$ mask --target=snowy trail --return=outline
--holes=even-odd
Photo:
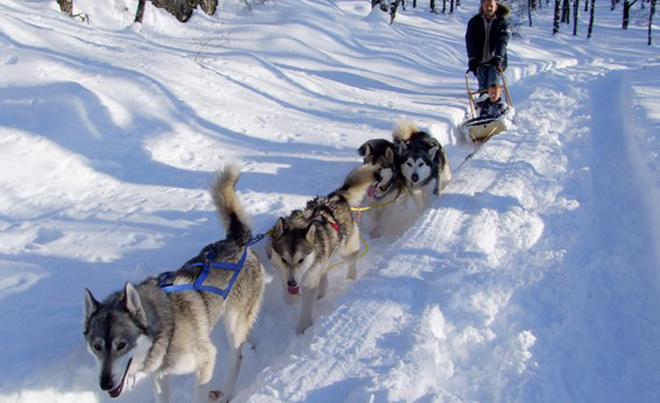
[[[540,397],[542,401],[589,400],[609,401],[620,394],[645,402],[649,388],[634,381],[649,371],[654,372],[650,358],[659,356],[653,343],[637,346],[630,343],[637,332],[657,334],[657,282],[651,268],[657,267],[637,188],[626,160],[619,104],[592,115],[588,100],[620,92],[617,79],[597,78],[567,94],[560,91],[573,73],[572,67],[519,80],[518,86],[534,85],[529,98],[520,100],[515,129],[492,140],[455,176],[444,197],[387,251],[377,265],[356,285],[339,298],[331,315],[319,317],[309,345],[294,342],[295,356],[268,367],[239,397],[239,401],[296,401],[332,395],[342,401],[370,401],[413,400],[433,396],[442,400],[523,401]],[[587,199],[571,199],[583,185],[590,189]],[[610,197],[617,188],[630,189],[624,199]],[[575,234],[558,244],[553,235],[566,232]],[[395,368],[387,373],[373,373],[378,366]],[[591,368],[572,366],[576,356]],[[565,154],[580,148],[583,158]],[[433,379],[419,378],[419,373],[434,373]],[[474,367],[472,356],[481,356],[481,364]],[[311,372],[304,362],[317,363]],[[281,373],[286,373],[286,385],[281,383]],[[512,167],[500,171],[501,163]],[[594,219],[608,216],[604,223]],[[577,340],[598,340],[583,344]],[[605,375],[601,368],[613,368]],[[599,93],[588,94],[592,87]]]

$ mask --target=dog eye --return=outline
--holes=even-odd
[[[302,262],[304,261],[304,258],[300,258],[298,262],[299,265],[303,263]]]
[[[414,165],[410,162],[408,162],[405,164],[411,167]]]
[[[100,343],[94,343],[92,347],[93,347],[93,349],[97,351],[101,351],[102,349],[102,347]]]
[[[120,342],[117,346],[117,350],[120,351],[126,347],[126,342]]]

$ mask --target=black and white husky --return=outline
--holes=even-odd
[[[363,163],[373,165],[378,169],[378,181],[371,185],[367,191],[367,204],[374,206],[367,212],[374,223],[374,225],[371,230],[372,237],[378,237],[382,236],[388,224],[390,216],[396,207],[395,203],[398,198],[405,193],[405,186],[400,168],[399,158],[394,143],[385,139],[373,139],[364,143],[358,150],[359,155],[363,156]]]
[[[117,397],[145,375],[152,375],[157,402],[169,402],[169,375],[195,372],[196,384],[193,402],[226,402],[232,397],[242,359],[241,349],[260,309],[264,288],[264,270],[257,257],[248,246],[251,241],[250,221],[237,198],[234,188],[240,173],[236,166],[228,166],[223,172],[219,173],[213,186],[212,197],[227,232],[226,239],[209,245],[177,271],[150,278],[135,286],[127,283],[124,288],[99,303],[87,288],[84,294],[84,334],[89,352],[96,358],[100,374],[100,388],[112,397]],[[231,351],[226,382],[222,391],[210,391],[210,385],[216,358],[216,348],[210,337],[213,327],[222,316]]]
[[[289,302],[296,302],[302,293],[302,303],[300,319],[297,328],[297,333],[302,334],[312,323],[313,309],[316,300],[325,294],[327,287],[327,269],[335,251],[348,266],[347,278],[355,280],[357,276],[356,262],[360,249],[359,229],[351,208],[359,205],[365,194],[367,189],[376,179],[377,169],[371,165],[363,165],[349,173],[341,187],[324,197],[317,197],[308,202],[304,210],[295,210],[288,216],[279,219],[275,225],[271,240],[267,247],[267,253],[273,265],[279,269],[285,294]]]
[[[441,191],[445,188],[451,179],[452,174],[446,153],[439,141],[426,132],[420,130],[417,125],[409,121],[403,121],[398,123],[393,133],[394,144],[398,155],[400,171],[406,188],[414,201],[417,208],[420,213],[430,204],[430,198],[431,194],[439,195]]]

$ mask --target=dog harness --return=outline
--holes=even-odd
[[[315,212],[315,214],[312,219],[321,223],[324,225],[327,224],[331,226],[334,230],[340,234],[340,239],[342,235],[340,231],[340,225],[336,219],[334,213],[331,208],[326,205],[323,205],[318,207],[318,208]],[[331,220],[323,214],[322,215],[321,211],[326,211],[330,216]]]
[[[210,292],[218,295],[226,300],[245,262],[247,255],[248,247],[260,241],[264,236],[264,234],[260,234],[249,240],[244,247],[242,255],[238,262],[234,263],[226,262],[215,262],[216,252],[212,250],[205,255],[203,263],[195,263],[182,268],[187,269],[201,266],[201,270],[195,282],[191,284],[173,284],[169,283],[175,272],[166,272],[160,275],[158,281],[159,287],[166,293],[195,290]],[[224,289],[212,286],[204,285],[204,282],[210,273],[211,269],[221,269],[233,272],[226,288]]]

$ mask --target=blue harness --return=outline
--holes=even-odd
[[[201,270],[195,282],[191,284],[167,284],[175,272],[167,272],[160,275],[158,282],[159,287],[166,293],[195,290],[210,292],[218,295],[225,299],[227,298],[242,268],[247,257],[248,247],[260,241],[264,236],[264,234],[260,234],[249,240],[244,247],[242,256],[237,263],[221,262],[215,262],[216,252],[212,250],[205,255],[203,263],[195,263],[182,268],[187,269],[201,266]],[[217,287],[204,285],[204,282],[210,273],[210,269],[219,269],[233,271],[232,275],[226,288],[222,289]]]

